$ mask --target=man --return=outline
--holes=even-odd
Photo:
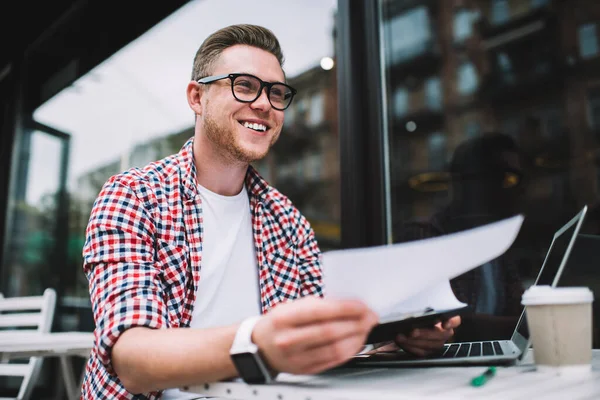
[[[104,186],[94,206],[88,226],[84,257],[96,324],[96,342],[86,369],[82,398],[160,398],[161,390],[240,376],[247,381],[267,381],[278,372],[312,374],[339,365],[361,350],[367,334],[377,321],[375,313],[359,301],[323,299],[320,253],[310,225],[286,197],[267,184],[249,164],[264,157],[281,132],[285,111],[296,91],[284,83],[283,56],[277,40],[268,29],[251,25],[236,25],[219,30],[206,39],[196,54],[191,81],[187,87],[187,100],[196,117],[195,132],[179,153],[150,165],[112,177]],[[408,349],[419,353],[440,347],[460,321],[453,320],[401,343]],[[185,398],[178,390],[167,390],[165,397]]]
[[[504,219],[523,212],[526,180],[522,154],[512,136],[498,132],[487,132],[482,135],[460,143],[454,153],[449,166],[451,177],[450,202],[426,221],[411,221],[395,228],[397,242],[410,241],[449,234],[473,228]],[[451,280],[451,286],[457,298],[470,306],[470,312],[462,315],[462,322],[454,337],[458,341],[502,340],[510,339],[522,310],[521,297],[525,288],[519,270],[528,266],[533,262],[527,259],[513,246],[505,254]]]

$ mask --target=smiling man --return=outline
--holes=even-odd
[[[178,153],[140,169],[132,169],[111,178],[103,187],[93,207],[86,234],[84,257],[96,324],[95,345],[87,365],[82,394],[84,399],[166,398],[177,399],[194,398],[173,388],[236,377],[251,383],[268,383],[279,372],[314,374],[345,362],[360,350],[370,329],[378,322],[375,313],[359,301],[323,299],[320,253],[309,223],[283,194],[267,184],[249,164],[264,157],[281,133],[285,111],[297,92],[285,83],[282,52],[273,33],[255,25],[234,25],[217,31],[205,40],[195,56],[192,79],[187,88],[187,100],[195,115],[195,134]],[[419,338],[404,339],[403,345],[419,354],[441,346],[459,322],[454,319],[445,326],[422,332]]]

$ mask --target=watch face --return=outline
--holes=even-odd
[[[231,356],[234,363],[238,372],[245,382],[250,383],[264,383],[266,379],[261,370],[259,365],[253,353],[240,353],[236,354],[232,354]]]

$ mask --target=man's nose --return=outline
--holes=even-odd
[[[259,109],[265,111],[269,110],[271,106],[267,93],[268,88],[264,87],[261,91],[261,92],[259,96],[255,101],[250,104],[251,107],[255,109]]]

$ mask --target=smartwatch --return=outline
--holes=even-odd
[[[261,357],[258,347],[252,341],[252,332],[255,325],[261,316],[255,316],[247,319],[242,322],[237,331],[230,351],[230,356],[241,378],[248,384],[267,384],[273,381],[275,375],[270,369],[265,361]]]

